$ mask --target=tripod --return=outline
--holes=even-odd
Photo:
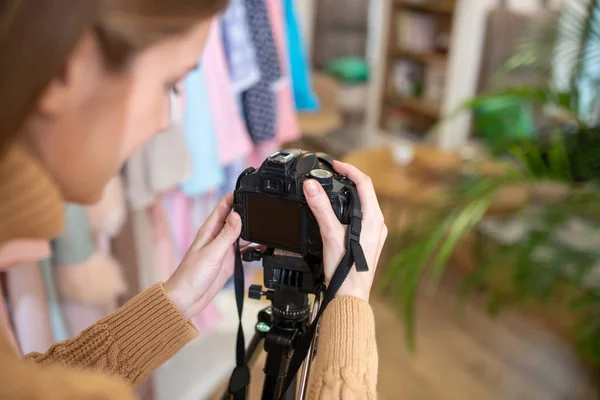
[[[265,297],[272,302],[271,306],[261,310],[258,314],[255,333],[246,351],[246,364],[254,363],[260,351],[260,344],[264,342],[264,349],[267,353],[264,370],[265,378],[261,400],[278,400],[282,395],[291,357],[299,339],[315,317],[319,307],[321,289],[322,263],[317,259],[317,264],[311,266],[310,262],[296,256],[279,254],[273,249],[269,249],[264,253],[254,250],[244,253],[244,261],[256,261],[262,258],[264,270],[264,283],[268,290],[264,291],[261,285],[252,285],[249,290],[249,297],[257,300]],[[316,338],[313,338],[312,345],[303,367],[299,396],[300,400],[304,400]],[[295,390],[288,390],[285,400],[296,400]],[[316,297],[311,311],[308,294],[313,292]],[[294,378],[293,388],[297,386],[297,377]]]

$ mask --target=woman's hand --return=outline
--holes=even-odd
[[[188,319],[202,311],[214,298],[233,274],[234,266],[235,243],[241,232],[241,217],[236,213],[231,213],[233,202],[233,195],[231,194],[222,199],[199,231],[195,240],[182,262],[175,272],[164,285],[166,291],[169,297]]]
[[[336,161],[333,168],[339,173],[346,176],[355,183],[360,200],[363,216],[362,230],[360,240],[369,268],[369,272],[358,272],[354,265],[336,296],[354,296],[368,301],[374,278],[375,272],[384,243],[387,237],[388,231],[370,178],[353,166]],[[323,260],[326,280],[328,284],[346,252],[346,232],[347,226],[341,224],[334,213],[328,196],[318,182],[314,180],[307,180],[303,188],[309,205],[318,222],[323,242]]]

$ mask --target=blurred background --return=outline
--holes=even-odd
[[[44,351],[54,342],[76,334],[141,291],[170,276],[219,197],[233,190],[237,176],[249,165],[257,166],[277,149],[295,147],[325,152],[355,165],[372,177],[390,231],[372,298],[376,318],[379,360],[379,399],[599,399],[600,367],[600,154],[600,0],[259,0],[257,9],[245,9],[247,2],[233,0],[227,12],[216,20],[199,70],[189,75],[173,95],[173,125],[132,158],[108,187],[102,201],[91,208],[68,204],[67,230],[48,247],[39,247],[30,264],[4,272],[5,323],[23,352]],[[141,398],[151,400],[192,400],[217,398],[233,368],[237,317],[232,284],[193,322],[202,333],[139,388]],[[245,303],[244,323],[248,338],[253,333],[257,312],[268,304],[250,299]],[[248,281],[262,283],[261,265],[247,264]],[[259,399],[261,361],[254,366],[252,396]],[[11,252],[0,248],[0,263],[8,263]]]

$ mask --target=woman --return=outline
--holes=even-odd
[[[105,186],[132,153],[169,124],[169,91],[196,65],[213,16],[224,9],[228,0],[3,0],[0,7],[0,245],[19,238],[51,238],[62,230],[64,200],[88,205],[98,200]],[[132,399],[132,388],[198,334],[188,320],[201,311],[215,296],[232,273],[232,262],[223,262],[233,250],[233,245],[241,230],[240,216],[231,212],[232,196],[224,198],[200,230],[182,264],[167,282],[156,285],[76,337],[53,346],[46,354],[28,354],[24,360],[17,360],[5,338],[0,338],[0,399]],[[310,398],[375,398],[377,367],[373,317],[368,302],[374,272],[387,232],[370,179],[351,166],[337,162],[335,169],[356,181],[364,212],[362,243],[371,270],[367,273],[352,272],[322,318],[319,352],[311,375]],[[320,226],[323,238],[326,275],[330,279],[345,251],[343,226],[339,224],[320,185],[312,183],[305,186],[305,194]]]

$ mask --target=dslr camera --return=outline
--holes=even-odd
[[[341,223],[350,224],[352,195],[349,189],[355,185],[346,177],[336,173],[332,167],[333,157],[323,153],[316,153],[295,149],[278,152],[268,157],[258,169],[250,168],[243,172],[238,179],[235,192],[234,209],[240,215],[243,222],[241,237],[247,241],[267,246],[269,248],[284,250],[299,254],[305,259],[321,260],[323,247],[318,224],[306,201],[303,190],[303,185],[306,180],[313,179],[321,184],[328,196],[335,214]]]

